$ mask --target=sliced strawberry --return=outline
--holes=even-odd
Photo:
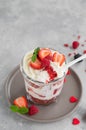
[[[37,113],[38,113],[39,109],[34,105],[32,105],[31,107],[30,105],[29,111],[29,115],[33,115]]]
[[[55,62],[57,62],[57,58],[59,54],[60,53],[55,52],[53,55],[52,61]]]
[[[43,48],[39,50],[38,55],[41,60],[46,57],[50,55],[51,55],[51,50],[47,48]]]
[[[13,104],[19,107],[28,107],[28,102],[25,96],[20,97],[16,98],[13,102]]]
[[[65,62],[65,56],[62,54],[60,54],[57,59],[57,62],[59,62],[60,66]]]
[[[60,66],[65,62],[65,56],[62,54],[60,54],[56,52],[53,54],[53,62],[58,62]]]
[[[41,63],[37,58],[35,62],[31,61],[30,64],[31,67],[35,69],[41,69],[42,67]]]

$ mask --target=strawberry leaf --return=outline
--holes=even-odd
[[[11,105],[10,108],[12,112],[17,112],[21,114],[25,114],[28,113],[29,109],[25,107],[19,107],[15,105]]]
[[[33,54],[32,58],[31,59],[34,63],[37,57],[37,55]]]
[[[18,111],[20,114],[24,114],[28,113],[29,109],[28,111],[28,108],[24,107],[21,107],[21,109],[20,107]]]
[[[39,51],[41,49],[39,47],[35,49],[31,58],[31,59],[34,63],[36,59]]]
[[[12,105],[11,104],[10,108],[12,111],[13,112],[18,112],[19,108],[18,106]]]

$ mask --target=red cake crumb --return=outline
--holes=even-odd
[[[80,120],[77,118],[73,118],[72,123],[73,125],[77,125],[80,124]]]
[[[46,84],[47,83],[50,81],[46,80]]]
[[[78,53],[74,52],[73,54],[76,55]]]
[[[67,43],[63,45],[66,47],[70,47],[69,46]]]
[[[86,50],[85,51],[84,49],[83,54],[86,54]]]
[[[81,46],[84,46],[84,44],[81,44]]]
[[[69,53],[68,56],[71,56],[72,54],[73,53]]]
[[[77,37],[78,41],[81,37],[79,34]]]
[[[72,103],[79,101],[78,100],[75,96],[71,96],[69,100],[71,104]]]
[[[67,78],[64,78],[64,82],[65,84],[67,80],[65,79]]]
[[[69,69],[67,72],[67,75],[70,75],[71,73]]]

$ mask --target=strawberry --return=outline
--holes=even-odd
[[[78,100],[76,97],[72,96],[71,96],[69,100],[71,103],[77,102]]]
[[[53,58],[52,61],[54,62],[58,62],[60,66],[65,62],[65,56],[62,54],[60,54],[56,52],[53,54]]]
[[[31,105],[33,106],[30,106],[29,111],[29,115],[33,115],[39,112],[39,110],[35,105]]]
[[[51,55],[51,50],[47,48],[43,48],[39,50],[38,55],[41,60],[46,57],[50,55]]]
[[[78,48],[80,43],[77,41],[73,41],[72,46],[73,50],[74,49]]]
[[[72,124],[75,125],[76,125],[80,124],[80,120],[77,118],[73,118]]]
[[[25,96],[23,96],[16,98],[13,102],[13,104],[19,107],[28,107],[28,102]]]
[[[53,55],[52,61],[55,62],[57,62],[57,60],[59,53],[55,52]]]
[[[38,58],[37,60],[36,58],[35,62],[31,61],[30,64],[31,67],[35,69],[41,69],[42,67],[41,63]]]
[[[56,62],[59,62],[60,66],[65,62],[65,56],[62,54],[60,54],[58,58],[58,61]]]

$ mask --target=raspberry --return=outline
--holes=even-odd
[[[39,110],[38,109],[35,105],[31,105],[33,106],[30,106],[29,111],[29,115],[33,115],[37,113],[38,113]]]
[[[69,100],[71,103],[77,102],[78,100],[76,97],[72,96],[71,96]]]
[[[73,41],[72,46],[73,50],[74,49],[78,48],[80,43],[77,41]]]
[[[77,125],[80,124],[80,120],[77,118],[73,118],[72,123],[73,125]]]

